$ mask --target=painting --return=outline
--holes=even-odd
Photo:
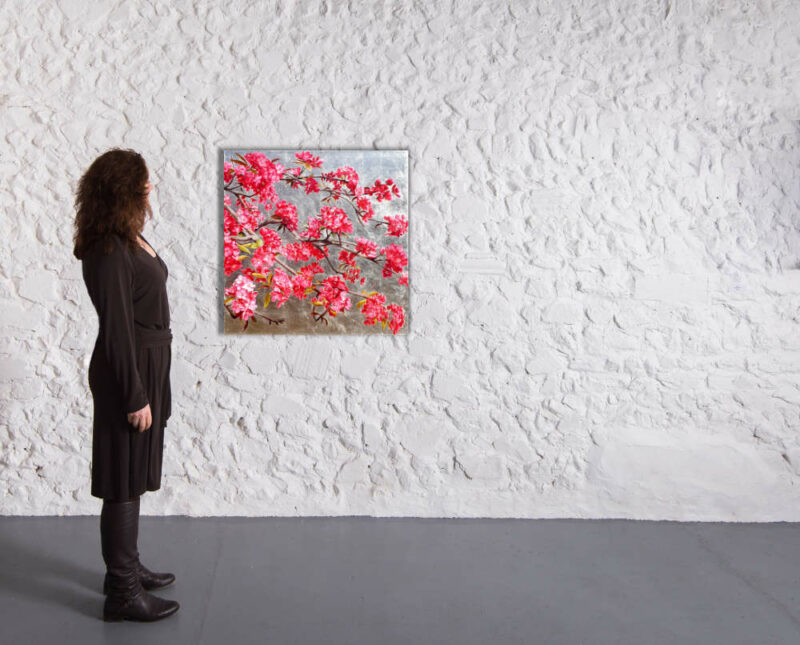
[[[224,291],[223,296],[224,334],[408,334],[409,272],[408,157],[406,150],[224,149],[222,170]]]

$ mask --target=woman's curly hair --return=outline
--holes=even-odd
[[[134,253],[142,247],[135,241],[144,226],[146,216],[153,217],[145,187],[149,177],[148,168],[142,156],[133,150],[114,148],[96,158],[80,179],[76,191],[75,206],[76,210],[73,255],[80,260],[84,258],[89,248],[96,242],[102,243],[105,253],[111,252],[112,235],[117,234],[123,238]]]

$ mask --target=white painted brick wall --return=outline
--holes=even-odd
[[[169,292],[175,337],[173,371],[174,410],[167,432],[162,490],[143,497],[145,514],[615,517],[687,520],[800,520],[800,263],[800,121],[800,4],[793,0],[539,2],[487,0],[448,2],[211,2],[6,0],[0,7],[3,46],[0,283],[3,334],[0,340],[0,514],[94,514],[100,502],[89,495],[91,413],[87,367],[98,324],[71,250],[73,189],[80,174],[99,153],[118,145],[139,149],[154,173],[156,218],[145,231],[170,266]],[[407,148],[410,156],[411,332],[408,337],[224,337],[221,332],[221,148],[234,147]]]

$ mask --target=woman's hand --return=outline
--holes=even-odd
[[[135,412],[127,414],[128,421],[140,432],[147,430],[152,425],[152,416],[149,402],[145,407]]]

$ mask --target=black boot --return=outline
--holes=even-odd
[[[170,573],[155,573],[144,567],[139,560],[138,545],[137,540],[137,561],[136,565],[137,569],[137,573],[142,585],[145,590],[151,590],[163,588],[172,584],[175,580],[174,574]],[[103,587],[103,594],[109,594],[109,574],[106,572]],[[136,511],[138,515],[140,498],[138,496],[135,500],[137,507]]]
[[[137,570],[137,574],[144,589],[149,591],[166,587],[175,582],[175,576],[171,573],[159,573],[151,572],[139,562]],[[106,573],[103,586],[103,594],[109,594],[109,575]]]
[[[155,621],[174,614],[180,605],[175,601],[165,599],[149,594],[143,587],[137,572],[137,550],[139,507],[138,498],[130,501],[116,501],[104,500],[101,516],[101,542],[103,558],[106,564],[109,584],[109,592],[106,598],[102,618],[107,621],[118,621],[126,619],[137,621]]]

